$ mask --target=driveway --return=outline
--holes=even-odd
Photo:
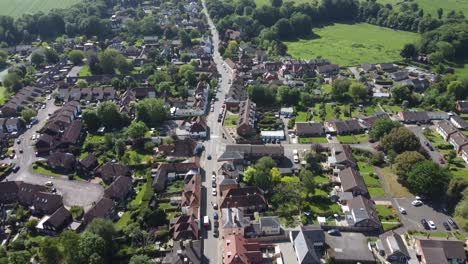
[[[443,226],[443,222],[449,218],[442,210],[438,210],[436,206],[432,207],[432,204],[429,205],[425,204],[421,206],[417,207],[410,204],[414,199],[402,198],[395,198],[394,201],[396,204],[396,210],[398,210],[398,206],[405,208],[407,214],[403,215],[399,213],[401,221],[405,227],[409,230],[424,230],[424,228],[421,224],[421,219],[432,220],[435,224],[438,232],[446,230]]]
[[[433,148],[434,150],[433,151],[428,148],[428,146],[426,146],[425,142],[431,142],[424,136],[423,131],[424,126],[409,125],[404,126],[406,127],[412,131],[419,139],[421,144],[426,150],[434,162],[440,165],[442,165],[441,160],[444,160],[442,155],[440,153],[439,154],[435,148]]]

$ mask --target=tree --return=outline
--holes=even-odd
[[[33,218],[29,220],[28,220],[25,225],[25,226],[29,233],[34,233],[36,231],[36,227],[38,223],[38,220]]]
[[[377,140],[381,139],[384,135],[388,133],[393,129],[397,127],[401,127],[400,123],[396,121],[392,121],[391,119],[387,118],[378,118],[371,127],[369,133],[370,138]]]
[[[410,172],[414,165],[422,161],[426,160],[426,158],[418,152],[416,151],[407,151],[400,154],[395,158],[394,165],[395,171],[401,181],[405,183],[407,175]]]
[[[412,94],[410,90],[407,86],[396,85],[391,89],[393,101],[397,104],[401,104],[404,101],[411,101],[412,97]]]
[[[97,129],[101,126],[101,122],[96,110],[94,110],[86,109],[82,114],[82,119],[88,130],[93,132],[98,130]]]
[[[113,242],[113,238],[117,235],[117,232],[115,228],[113,223],[111,221],[99,218],[95,218],[87,225],[86,230],[86,231],[97,235],[103,239],[105,241],[107,250],[108,249],[110,249]]]
[[[274,26],[274,27],[277,31],[279,37],[283,40],[288,39],[292,36],[293,32],[293,29],[289,20],[285,18],[282,18],[276,22]]]
[[[106,251],[106,241],[101,237],[99,235],[88,232],[82,233],[78,244],[74,246],[75,250],[75,254],[78,253],[79,258],[83,261],[88,261],[93,254],[96,254],[100,256],[104,256]]]
[[[144,123],[140,121],[133,121],[125,130],[126,135],[131,138],[135,140],[138,140],[143,139],[147,131],[149,131],[149,130],[145,123]]]
[[[80,236],[76,233],[70,230],[66,230],[61,233],[59,238],[59,242],[62,248],[63,259],[64,259],[66,263],[81,263],[79,257],[79,255],[77,251],[77,248],[80,242]]]
[[[281,181],[282,175],[278,168],[277,167],[273,167],[270,171],[271,179],[271,183],[272,181],[273,185],[275,185],[279,183]]]
[[[403,48],[400,52],[400,56],[404,57],[402,58],[407,58],[407,59],[415,57],[417,54],[417,50],[414,44],[405,44]]]
[[[443,10],[444,9],[440,8],[437,10],[438,19],[442,19],[443,14]]]
[[[393,150],[396,154],[402,153],[406,151],[414,151],[419,150],[421,146],[419,141],[412,131],[404,127],[398,127],[393,129],[381,139],[381,145],[383,149],[387,152]]]
[[[37,114],[35,110],[27,108],[21,111],[21,116],[25,123],[29,124],[31,122],[32,118],[34,118]]]
[[[149,257],[145,255],[135,255],[130,259],[129,264],[149,264],[153,263]]]
[[[4,67],[7,64],[8,54],[6,51],[0,50],[0,68]]]
[[[47,63],[52,64],[57,63],[60,59],[58,54],[56,50],[51,48],[46,48],[44,51],[45,61],[46,59]]]
[[[158,127],[161,123],[165,121],[169,115],[168,110],[164,103],[161,99],[151,98],[147,98],[138,102],[136,106],[136,112],[137,120],[144,122],[147,126],[152,127]]]
[[[41,261],[41,263],[50,264],[60,263],[62,258],[57,241],[57,240],[47,237],[40,243],[39,250],[39,257]]]
[[[297,36],[303,36],[310,35],[312,32],[312,23],[311,19],[308,15],[298,12],[296,12],[291,16],[290,21],[291,25],[294,30],[294,31]]]
[[[99,59],[99,63],[100,67],[105,74],[114,74],[116,68],[120,68],[118,67],[127,62],[124,56],[118,51],[117,50],[108,48],[103,52],[99,53],[98,57]]]
[[[465,85],[461,82],[463,81],[452,81],[448,84],[447,88],[447,92],[452,95],[458,100],[461,100],[466,98],[468,94],[468,85]]]
[[[441,167],[437,164],[431,161],[425,160],[414,165],[412,169],[408,174],[407,181],[407,185],[411,191],[419,195],[426,195],[432,197],[436,197],[444,192],[447,188],[450,178],[450,173],[446,169]]]
[[[84,55],[82,51],[78,50],[73,50],[69,52],[68,57],[71,62],[73,62],[74,65],[78,65],[81,64],[84,58]]]
[[[281,0],[270,0],[272,6],[275,7],[281,7],[283,3],[283,1]]]
[[[106,128],[110,129],[115,128],[119,128],[124,126],[126,125],[122,123],[122,117],[118,108],[114,102],[110,101],[105,101],[98,106],[97,111],[97,117],[98,115],[100,121]]]
[[[8,263],[11,264],[23,264],[30,263],[31,255],[32,254],[27,251],[19,251],[15,252],[10,252],[8,255]]]
[[[15,72],[8,72],[10,73],[6,74],[3,80],[3,85],[11,92],[16,92],[21,89],[23,85],[21,76],[17,73]]]
[[[462,193],[468,186],[468,181],[461,177],[453,177],[450,181],[448,186],[447,193],[448,203],[447,203],[452,209],[454,208],[456,204],[458,204],[463,197]]]
[[[352,83],[349,88],[349,92],[350,96],[356,100],[362,99],[361,100],[366,98],[368,94],[367,88],[362,84],[360,83]]]
[[[314,176],[312,172],[308,170],[302,169],[299,174],[299,178],[300,178],[302,183],[303,183],[304,188],[308,194],[313,194],[315,191],[315,187],[316,187],[314,179]]]
[[[335,99],[339,100],[344,99],[349,90],[351,83],[350,81],[346,79],[347,80],[338,79],[333,82],[331,92],[331,96]]]
[[[76,83],[76,86],[79,88],[86,88],[88,87],[88,83],[87,81],[83,79],[79,79]]]
[[[45,59],[45,57],[43,53],[35,52],[31,55],[31,63],[35,66],[37,67],[44,63]]]
[[[152,209],[146,208],[142,211],[141,215],[142,215],[141,221],[142,219],[142,224],[149,227],[156,227],[164,225],[166,222],[166,214],[164,210],[159,208],[155,209]]]

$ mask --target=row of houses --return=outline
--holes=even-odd
[[[436,123],[435,127],[437,132],[442,136],[442,138],[453,146],[457,154],[460,155],[465,162],[468,163],[468,137],[466,136],[460,131],[450,122],[446,120],[444,120]]]
[[[42,104],[37,101],[37,99],[43,96],[44,92],[43,90],[37,87],[28,86],[21,89],[4,104],[0,109],[0,116],[5,117],[14,117],[19,116],[21,111],[25,109],[34,109],[36,105]]]

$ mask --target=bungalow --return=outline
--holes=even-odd
[[[68,226],[72,221],[72,214],[63,206],[60,207],[60,208],[55,211],[52,215],[47,215],[45,216],[41,219],[36,227],[36,229],[43,233],[51,235],[55,235],[59,233]]]
[[[221,203],[219,207],[222,208],[238,208],[246,211],[250,210],[257,211],[264,211],[267,207],[267,202],[264,196],[262,191],[257,187],[242,187],[240,188],[236,188],[227,190],[221,198]]]
[[[391,74],[391,76],[392,80],[395,81],[401,81],[409,78],[409,73],[406,71],[398,71]]]
[[[456,109],[458,113],[468,113],[468,101],[462,100],[461,101],[457,101],[456,104]]]
[[[466,254],[464,248],[464,242],[455,240],[448,240],[444,238],[436,239],[435,238],[427,239],[419,238],[421,239],[416,239],[414,245],[416,252],[417,257],[421,259],[421,264],[432,264],[461,263],[466,263],[467,259]]]
[[[71,153],[54,152],[48,157],[47,161],[48,165],[51,169],[65,173],[66,173],[70,172],[75,168],[76,160],[75,156]]]
[[[374,256],[372,252],[368,246],[368,238],[361,233],[341,232],[341,236],[336,236],[325,234],[325,243],[327,246],[327,254],[332,263],[347,264],[353,264],[357,263],[362,264],[373,264],[377,263]]]
[[[345,212],[347,221],[350,226],[359,227],[365,228],[371,230],[381,230],[381,224],[379,218],[375,209],[371,201],[363,196],[358,196],[348,201],[347,205],[349,211]]]
[[[329,157],[327,162],[328,166],[337,168],[338,169],[342,169],[347,167],[351,167],[356,168],[357,164],[353,157],[351,148],[349,145],[333,144],[332,144],[330,148],[331,156]]]
[[[103,197],[87,212],[85,213],[83,217],[83,221],[85,224],[89,224],[94,218],[101,218],[105,219],[112,220],[116,217],[116,212],[114,208],[114,203],[111,199]]]
[[[389,263],[396,264],[406,264],[411,257],[401,235],[398,234],[392,231],[393,232],[387,232],[380,236],[378,241],[376,242],[376,246],[379,254],[386,259]]]
[[[436,123],[435,127],[437,132],[441,135],[444,140],[447,141],[449,140],[450,136],[457,132],[458,130],[451,125],[449,121],[444,120]]]
[[[103,181],[109,184],[110,183],[115,180],[118,176],[131,176],[131,172],[130,168],[124,165],[116,163],[110,162],[108,162],[97,169],[96,174],[101,177]]]
[[[368,190],[363,178],[357,170],[351,167],[348,167],[338,173],[339,178],[341,183],[341,188],[343,192],[351,192],[354,196],[363,195],[368,195]]]
[[[337,73],[339,70],[339,65],[335,64],[329,64],[325,65],[317,66],[315,71],[316,71],[317,74],[327,77]]]
[[[325,129],[321,123],[305,122],[296,122],[295,125],[295,130],[296,136],[303,137],[317,137],[324,136],[325,134]]]
[[[241,163],[246,160],[249,161],[254,161],[264,156],[269,156],[276,160],[280,160],[284,158],[284,147],[280,145],[265,145],[233,144],[229,144],[225,146],[225,150],[218,159],[218,161],[226,161],[234,163]]]
[[[323,231],[320,226],[311,225],[309,226],[301,226],[299,230],[293,230],[289,233],[289,237],[296,255],[297,262],[300,264],[320,264],[322,263],[321,259],[323,255],[325,246],[325,235]]]
[[[401,111],[403,112],[399,112],[398,114],[402,122],[406,124],[425,123],[429,123],[431,120],[427,113],[427,112],[406,111]]]
[[[22,129],[23,125],[22,121],[18,118],[10,118],[5,121],[5,127],[7,132],[9,133],[16,132]]]
[[[396,68],[393,63],[382,63],[377,65],[377,69],[382,70],[380,71],[390,72],[394,71]]]
[[[348,120],[344,121],[329,121],[325,122],[326,129],[327,129],[330,133],[339,135],[358,134],[363,133],[365,129],[360,123],[359,120]]]
[[[115,181],[114,181],[105,189],[104,193],[104,197],[111,199],[119,203],[123,203],[127,197],[133,190],[132,178],[125,176],[118,176]]]
[[[450,122],[457,128],[463,130],[468,130],[468,122],[464,120],[464,119],[457,115],[454,115],[450,117]]]
[[[454,146],[455,150],[457,153],[461,152],[461,151],[463,147],[468,145],[468,138],[462,133],[458,131],[458,132],[452,134],[449,139],[448,142]]]

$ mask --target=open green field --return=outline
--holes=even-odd
[[[416,0],[413,2],[417,2],[420,8],[422,8],[426,13],[430,13],[435,17],[437,17],[437,9],[442,8],[444,12],[443,16],[445,17],[448,12],[452,10],[459,11],[463,11],[465,15],[468,14],[468,0]],[[377,1],[383,4],[387,4],[388,3],[395,7],[398,7],[398,3],[404,2],[401,0],[379,0]],[[410,2],[407,3],[410,4]]]
[[[74,4],[81,0],[0,0],[0,15],[6,15],[11,16],[15,18],[19,17],[24,14],[29,13],[36,13],[40,11],[46,12],[52,9],[59,8],[64,8]]]
[[[337,24],[313,29],[314,34],[318,36],[310,39],[301,39],[297,41],[285,42],[288,47],[288,52],[293,58],[308,59],[322,57],[328,59],[333,63],[343,66],[355,65],[363,63],[373,63],[397,61],[401,60],[399,53],[402,48],[405,44],[414,42],[418,38],[418,34],[414,33],[394,30],[388,28],[380,27],[364,23],[358,23],[356,24]]]

